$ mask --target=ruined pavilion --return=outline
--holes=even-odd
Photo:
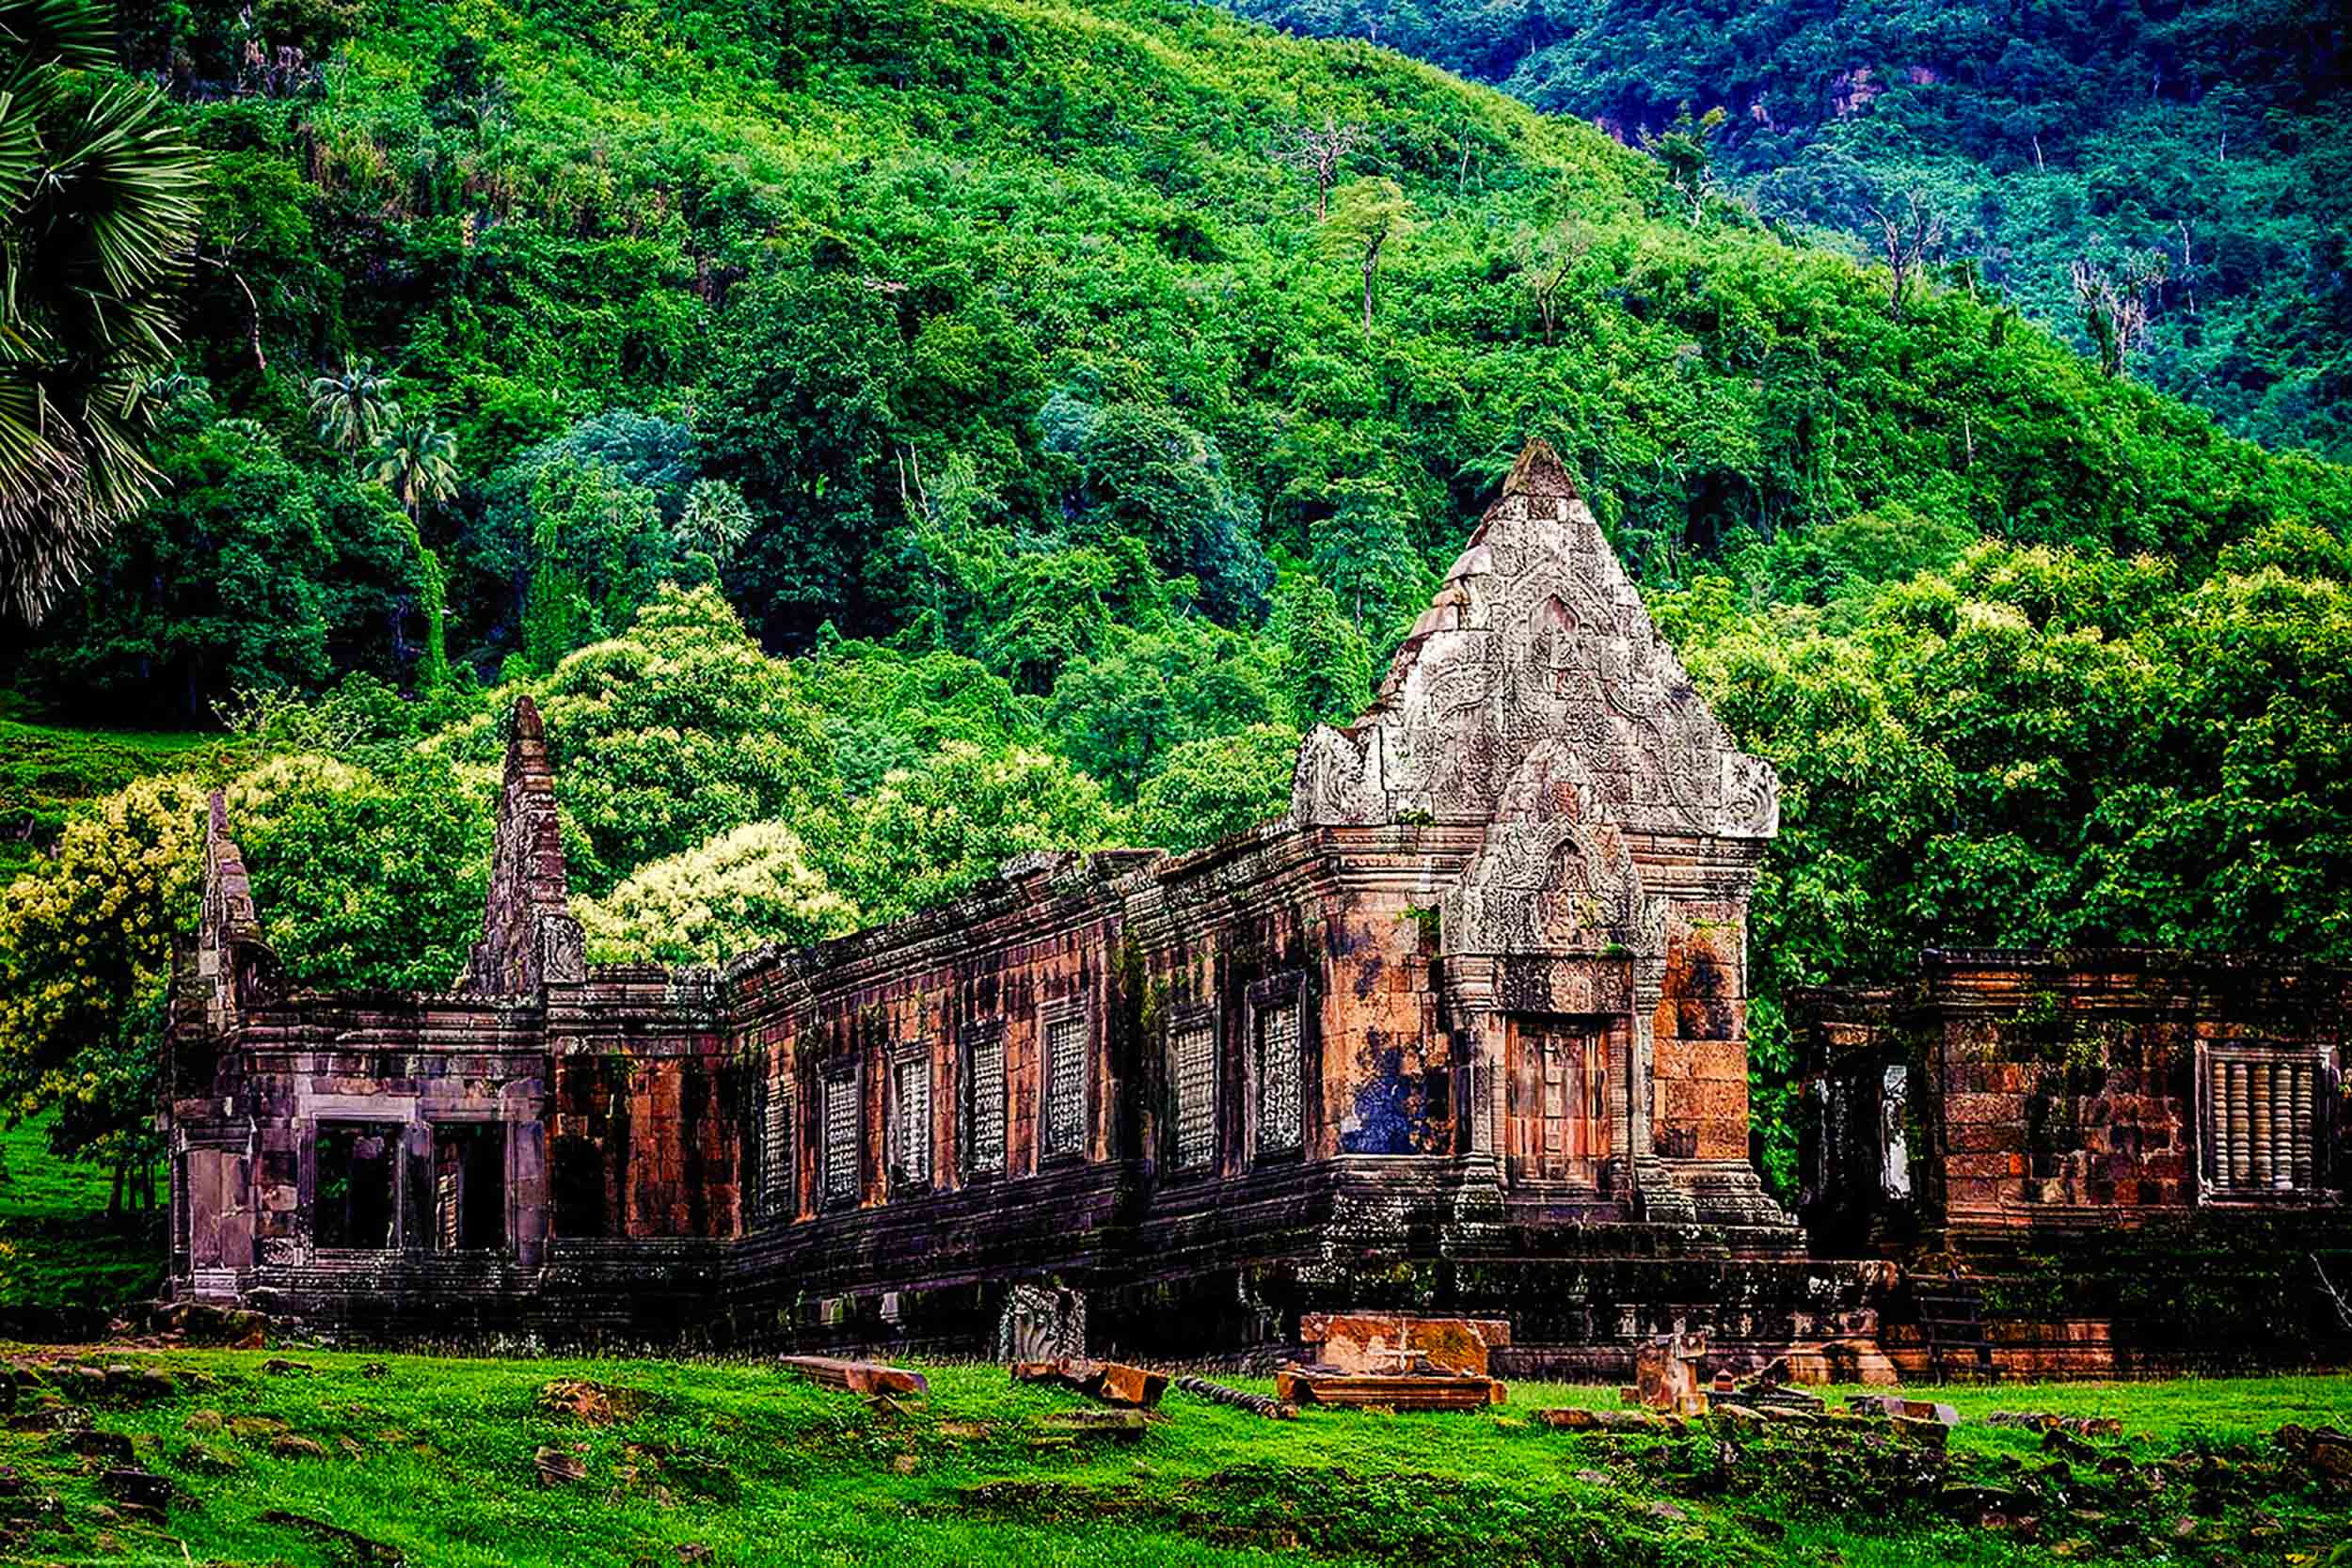
[[[527,698],[514,711],[483,936],[451,993],[321,993],[289,987],[268,951],[225,814],[214,806],[200,927],[178,950],[165,1107],[172,1188],[171,1293],[262,1307],[358,1331],[977,1349],[1013,1285],[1052,1283],[1085,1294],[1098,1349],[1165,1354],[1242,1354],[1286,1341],[1301,1310],[1405,1307],[1510,1319],[1518,1373],[1615,1371],[1640,1339],[1685,1322],[1756,1354],[1851,1327],[1883,1267],[1816,1261],[1748,1164],[1746,902],[1778,812],[1772,768],[1736,750],[1664,643],[1563,465],[1539,442],[1523,454],[1360,720],[1305,736],[1288,816],[1203,849],[1024,855],[955,903],[808,949],[764,949],[712,971],[588,963],[567,897],[549,750]]]

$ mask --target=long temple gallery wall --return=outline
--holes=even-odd
[[[1523,454],[1359,721],[1305,736],[1286,816],[1200,851],[1026,855],[955,903],[813,948],[757,952],[716,971],[588,965],[567,898],[548,745],[528,700],[513,712],[487,910],[466,972],[448,994],[319,994],[289,987],[266,947],[228,818],[215,808],[202,920],[178,951],[165,1107],[173,1184],[172,1293],[254,1306],[350,1332],[983,1349],[1015,1287],[1046,1285],[1082,1294],[1097,1350],[1157,1355],[1278,1355],[1308,1310],[1417,1310],[1510,1320],[1504,1371],[1613,1377],[1651,1335],[1703,1327],[1719,1365],[1874,1332],[1901,1274],[1894,1257],[1819,1258],[1748,1164],[1747,900],[1779,813],[1772,769],[1734,748],[1651,622],[1565,470],[1540,442]]]

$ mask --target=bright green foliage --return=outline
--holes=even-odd
[[[1132,799],[1142,781],[1171,750],[1193,740],[1235,733],[1282,709],[1278,673],[1264,645],[1194,617],[1149,633],[1114,626],[1098,652],[1073,663],[1057,683],[1047,705],[1048,721],[1063,753],[1123,800]]]
[[[1331,589],[1313,578],[1296,573],[1285,580],[1269,631],[1275,642],[1279,689],[1286,696],[1297,724],[1350,721],[1369,705],[1374,664],[1371,647],[1358,625],[1344,613]]]
[[[68,823],[54,858],[0,890],[0,1093],[10,1119],[56,1105],[52,1146],[62,1154],[88,1147],[119,1165],[144,1151],[159,1057],[159,1011],[172,937],[193,925],[199,898],[203,791],[183,776],[166,775],[136,782]]]
[[[888,919],[942,901],[994,873],[1001,860],[1026,850],[1093,849],[1119,839],[1120,819],[1100,785],[1054,754],[1022,748],[990,755],[968,742],[953,739],[913,767],[892,771],[874,791],[850,805],[845,835],[827,857],[834,878],[872,918]]]
[[[442,990],[462,973],[468,945],[479,933],[487,881],[491,821],[489,780],[462,778],[447,762],[404,755],[389,759],[383,770],[361,769],[317,755],[293,755],[269,762],[241,777],[227,797],[235,836],[245,854],[265,935],[288,970],[316,986]]]
[[[527,668],[549,670],[564,653],[619,631],[650,596],[671,555],[673,542],[655,495],[602,462],[567,460],[544,465],[535,474],[529,496],[532,522],[530,576],[522,610],[521,653]]]
[[[716,963],[771,942],[796,947],[852,930],[859,923],[856,909],[829,884],[797,832],[781,821],[745,825],[682,853],[643,866],[600,900],[580,900],[577,909],[587,934],[591,958],[599,961],[653,961],[676,965]]]
[[[822,715],[832,744],[835,771],[847,795],[864,795],[893,769],[910,767],[948,740],[961,740],[991,752],[1042,746],[1045,737],[1036,717],[1037,700],[1018,696],[1008,682],[973,659],[942,651],[913,657],[873,644],[841,643],[799,663],[804,698]]]
[[[1279,817],[1289,808],[1299,734],[1285,725],[1260,723],[1235,733],[1209,736],[1184,742],[1169,750],[1140,787],[1133,816],[1135,836],[1142,842],[1178,851],[1201,846]]]
[[[763,655],[716,589],[662,590],[625,633],[567,656],[540,688],[540,705],[559,769],[559,800],[585,840],[571,867],[575,884],[590,894],[602,894],[634,869],[749,823],[778,818],[797,822],[831,804],[830,755],[819,715],[807,704],[791,666]],[[474,731],[480,743],[495,740],[485,721]]]

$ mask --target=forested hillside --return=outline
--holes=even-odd
[[[1669,135],[1679,115],[1709,144],[1714,176],[1768,221],[1829,231],[1860,255],[1924,241],[1928,263],[1973,268],[1984,284],[2090,353],[2115,329],[2096,318],[2120,305],[2137,314],[2113,345],[2136,374],[2214,411],[2230,428],[2265,443],[2352,457],[2352,53],[2344,7],[2323,0],[2036,0],[1971,8],[1942,0],[1232,0],[1235,10],[1309,34],[1367,38],[1508,90],[1542,109],[1589,119],[1629,142]]]
[[[444,984],[479,918],[500,726],[517,690],[537,695],[560,756],[574,879],[597,951],[690,961],[889,918],[1039,845],[1200,842],[1280,810],[1301,727],[1349,715],[1524,441],[1556,445],[1740,741],[1782,767],[1786,830],[1756,907],[1757,1070],[1768,1108],[1788,1061],[1773,998],[1788,982],[1897,972],[1921,941],[2253,943],[2352,958],[2352,472],[2252,445],[2041,329],[1982,282],[1901,276],[1790,240],[1710,187],[1686,145],[1654,157],[1379,49],[1300,40],[1190,6],[1025,0],[336,6],[291,1],[126,11],[123,57],[164,82],[214,161],[183,365],[150,389],[166,491],[7,659],[27,719],[230,730],[230,740],[32,829],[46,856],[0,907],[0,1072],[17,1107],[61,1103],[56,1141],[122,1158],[143,1135],[166,932],[190,915],[202,788],[225,783],[264,921],[292,971],[313,983]]]

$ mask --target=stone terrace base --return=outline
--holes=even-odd
[[[2239,1373],[2352,1363],[2352,1331],[2339,1316],[2328,1287],[2352,1291],[2352,1217],[2339,1206],[2262,1211],[2217,1207],[2122,1222],[1954,1228],[1925,1240],[1885,1298],[1880,1345],[1909,1380],[1927,1380],[1936,1369],[1919,1303],[1961,1293],[1977,1303],[1995,1380],[2123,1379]],[[1946,1351],[1942,1367],[1949,1377],[1978,1376],[1976,1356]]]

